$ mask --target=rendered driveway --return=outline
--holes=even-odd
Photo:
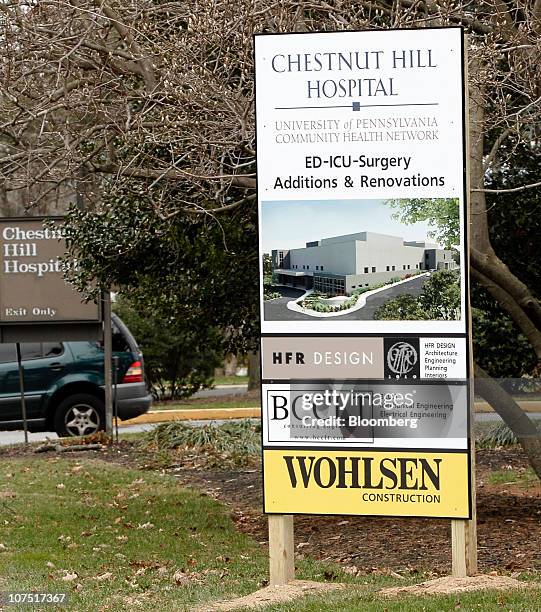
[[[276,290],[284,296],[284,297],[271,300],[264,303],[265,320],[271,321],[290,320],[315,320],[313,318],[287,309],[287,303],[292,300],[301,296],[304,292],[303,290],[299,290],[283,287],[278,287]]]
[[[265,320],[270,321],[308,320],[322,322],[326,321],[347,320],[373,320],[375,311],[385,302],[400,295],[407,294],[417,296],[421,293],[423,284],[427,280],[427,276],[413,279],[407,283],[391,287],[367,298],[366,306],[356,311],[339,316],[331,317],[327,318],[313,317],[292,311],[287,309],[287,302],[302,295],[303,291],[283,287],[279,289],[284,297],[269,301],[264,303]]]

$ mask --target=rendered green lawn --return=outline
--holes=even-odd
[[[268,567],[266,550],[248,537],[236,531],[224,506],[196,491],[182,488],[173,476],[133,470],[95,460],[45,459],[5,459],[0,466],[0,591],[67,592],[70,600],[64,609],[81,611],[118,610],[196,610],[200,605],[254,591],[265,583]],[[346,591],[268,608],[264,610],[313,611],[317,610],[364,611],[452,610],[465,609],[534,611],[540,609],[541,594],[539,590],[510,593],[480,593],[447,597],[430,597],[384,600],[376,593],[380,587],[421,581],[423,576],[405,576],[404,580],[382,575],[353,577],[333,565],[308,560],[297,562],[299,578],[353,583]]]

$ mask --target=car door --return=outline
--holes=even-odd
[[[71,358],[66,352],[64,345],[60,343],[21,343],[21,353],[23,370],[26,409],[28,419],[35,419],[44,418],[44,400],[55,385],[57,380],[63,376],[67,365]],[[18,365],[16,361],[8,364],[3,379],[1,398],[6,413],[15,414],[15,419],[22,419]]]

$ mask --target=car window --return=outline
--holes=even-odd
[[[119,327],[113,322],[112,329],[112,352],[127,352],[132,351],[126,338]]]
[[[62,344],[58,342],[48,342],[44,343],[21,343],[21,357],[23,361],[28,360],[36,359],[44,357],[54,357],[62,354],[64,349]],[[16,344],[12,343],[7,343],[5,344],[0,344],[0,363],[8,363],[17,361]]]
[[[41,343],[21,343],[21,360],[29,360],[39,358],[41,357]]]
[[[0,344],[0,363],[4,363],[15,362],[17,361],[16,349],[16,345],[11,343],[7,344]]]
[[[42,357],[52,357],[60,355],[63,353],[63,345],[60,343],[46,342],[42,344]]]

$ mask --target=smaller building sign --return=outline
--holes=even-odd
[[[382,337],[368,336],[345,336],[338,339],[326,336],[264,336],[261,340],[262,369],[267,380],[348,379],[420,379],[463,380],[467,377],[466,350],[466,339],[462,337],[403,337],[391,336]]]
[[[340,450],[333,448],[313,450],[296,449],[264,450],[265,479],[264,484],[265,510],[270,513],[341,514],[361,514],[383,516],[402,516],[452,518],[469,518],[471,510],[468,488],[464,483],[463,474],[468,472],[469,459],[465,453],[442,452],[361,450]]]
[[[101,322],[99,306],[92,302],[84,303],[79,293],[63,279],[65,264],[61,259],[65,252],[61,219],[53,220],[50,225],[40,218],[5,218],[0,221],[0,326],[31,323],[54,323]]]

